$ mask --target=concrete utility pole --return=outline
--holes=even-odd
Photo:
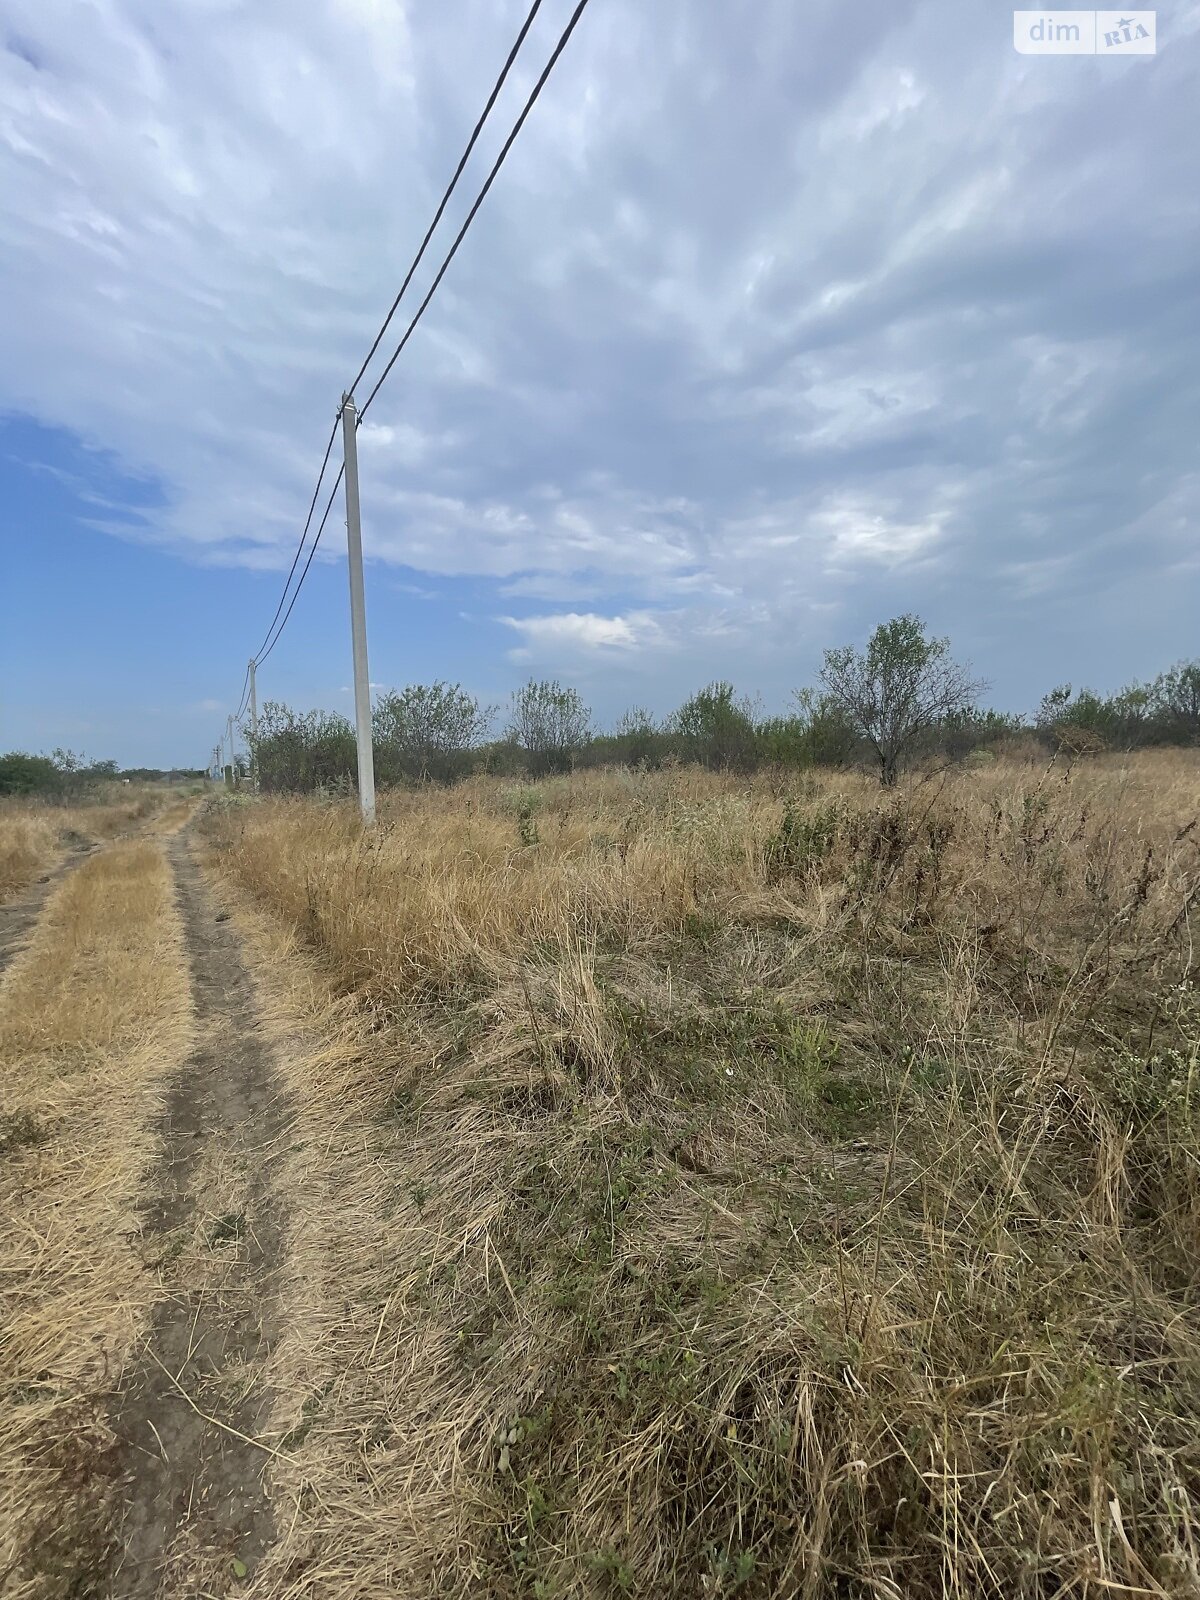
[[[228,762],[227,780],[231,787],[234,783],[236,778],[234,716],[230,713],[227,717],[227,740]]]
[[[375,824],[375,797],[369,676],[368,669],[356,434],[358,418],[353,399],[344,394],[342,404],[346,513],[358,768],[358,785],[363,823],[369,827]]]
[[[214,781],[219,781],[221,774],[222,763],[221,760],[221,747],[219,743],[213,747],[211,774]]]
[[[249,703],[251,727],[251,758],[250,763],[252,788],[256,793],[258,789],[258,770],[256,750],[258,730],[258,718],[255,675],[256,669],[256,662],[251,658],[249,662]]]

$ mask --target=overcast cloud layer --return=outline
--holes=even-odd
[[[1157,58],[1018,57],[1009,12],[994,5],[863,0],[594,0],[450,274],[360,434],[367,552],[420,578],[480,577],[521,669],[701,681],[714,661],[751,687],[786,681],[796,639],[837,644],[896,611],[915,607],[951,633],[1013,700],[1029,690],[1027,663],[1076,654],[1099,680],[1115,632],[1148,671],[1188,649],[1200,600],[1198,81],[1200,5],[1159,11]],[[494,0],[188,0],[7,0],[0,36],[0,407],[71,431],[162,491],[161,510],[97,506],[97,536],[163,545],[194,561],[287,569],[336,405],[397,286],[526,8]],[[458,220],[568,13],[564,0],[547,0],[453,220]]]

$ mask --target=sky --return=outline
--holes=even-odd
[[[914,610],[988,681],[991,704],[1024,712],[1063,680],[1108,691],[1200,653],[1200,2],[1159,10],[1155,56],[1027,56],[1014,51],[1011,11],[975,0],[592,0],[442,285],[359,431],[371,681],[379,688],[448,679],[498,707],[530,675],[576,685],[602,725],[633,703],[664,716],[706,681],[728,678],[773,714],[816,677],[825,647],[863,642],[878,621]],[[391,302],[528,7],[522,0],[6,0],[0,19],[0,749],[67,747],[126,765],[202,765],[239,701],[247,659],[261,647],[298,541],[336,409]],[[338,502],[284,634],[258,672],[258,699],[351,710],[344,514]],[[412,291],[422,295],[570,13],[569,0],[546,0]]]

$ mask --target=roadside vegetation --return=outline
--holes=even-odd
[[[738,770],[735,760],[541,777],[472,776],[451,788],[385,791],[376,833],[363,834],[353,800],[223,797],[204,821],[213,856],[262,952],[277,1025],[306,1030],[311,1047],[281,1062],[299,1108],[293,1159],[297,1315],[278,1372],[280,1456],[271,1467],[287,1508],[262,1592],[297,1595],[691,1596],[919,1597],[1186,1596],[1200,1589],[1200,1369],[1196,1252],[1200,1204],[1200,1014],[1195,936],[1200,893],[1199,760],[1189,749],[1088,757],[1049,739],[1018,758],[960,764],[880,787],[878,771]],[[742,711],[720,686],[671,737],[702,742]]]

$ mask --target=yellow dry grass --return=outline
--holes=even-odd
[[[105,1563],[114,1443],[103,1422],[104,1397],[153,1295],[154,1282],[135,1249],[138,1190],[156,1146],[151,1127],[165,1081],[187,1048],[191,1016],[186,966],[170,871],[160,847],[144,841],[114,844],[85,863],[53,893],[32,941],[0,985],[0,1358],[0,1590],[17,1600],[92,1592]]]
[[[6,808],[0,815],[0,900],[6,899],[26,886],[55,863],[63,850],[59,828],[48,820],[46,814]]]
[[[107,792],[110,797],[93,803],[70,806],[49,805],[35,801],[0,801],[0,903],[16,894],[59,863],[74,844],[107,841],[133,831],[148,818],[154,816],[168,799],[174,799],[172,792],[150,787],[117,791],[115,787]]]
[[[282,1536],[255,1590],[270,1595],[739,1596],[1185,1596],[1200,1587],[1200,1330],[1195,1309],[1200,1182],[1195,916],[1200,899],[1200,765],[1189,755],[1154,755],[1071,768],[997,764],[914,783],[892,796],[851,775],[738,782],[694,772],[589,775],[524,787],[475,780],[449,793],[387,796],[379,835],[364,839],[351,808],[296,801],[230,805],[209,822],[220,869],[258,901],[243,926],[261,953],[276,1036],[309,1039],[280,1061],[300,1111],[287,1188],[295,1252],[286,1337],[272,1372],[286,1459],[274,1462]]]

